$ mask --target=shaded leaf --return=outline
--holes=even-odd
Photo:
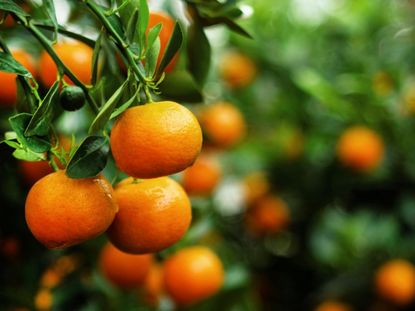
[[[126,30],[126,37],[129,43],[131,43],[135,42],[136,37],[138,28],[139,28],[139,13],[138,9],[135,9],[128,22],[128,24]]]
[[[182,70],[178,70],[167,75],[164,80],[159,87],[160,91],[168,98],[181,102],[198,103],[203,101],[203,96],[195,82],[190,74],[186,71]]]
[[[25,16],[29,16],[29,14],[27,13],[12,0],[0,0],[0,10],[1,10],[14,13],[18,15]]]
[[[89,129],[89,133],[92,133],[100,130],[104,128],[110,118],[111,114],[115,108],[118,101],[121,97],[126,86],[128,82],[128,79],[124,81],[124,82],[113,94],[108,100],[105,104],[100,110],[98,114],[93,121]]]
[[[25,137],[24,133],[29,123],[32,118],[32,114],[26,113],[21,113],[13,116],[9,118],[9,122],[12,128],[16,133],[18,141],[22,144],[24,148],[27,148],[35,152],[39,153],[48,151],[52,147],[47,137],[31,136],[33,137]]]
[[[110,119],[116,118],[116,117],[122,113],[127,109],[137,100],[137,95],[139,94],[139,90],[138,88],[136,94],[133,95],[130,99],[120,106],[111,114]]]
[[[59,83],[60,82],[56,81],[49,90],[35,112],[28,125],[25,131],[25,135],[28,136],[38,135],[39,136],[46,136],[48,133],[50,128],[52,116],[52,109],[53,105],[57,100],[57,96],[59,87]]]
[[[53,0],[43,0],[43,3],[46,8],[46,11],[54,28],[54,35],[53,40],[55,40],[57,39],[58,31],[58,22],[56,16],[55,8]]]
[[[18,62],[15,60],[13,56],[4,52],[0,52],[0,71],[2,71],[10,73],[14,73],[18,75],[28,77],[32,77],[31,73],[23,66]]]
[[[183,32],[181,27],[179,23],[177,22],[176,21],[173,31],[172,35],[165,50],[160,63],[158,70],[158,74],[161,74],[167,66],[172,60],[181,47],[183,40]]]
[[[188,44],[187,48],[189,60],[188,69],[191,74],[198,85],[201,86],[204,84],[209,72],[210,65],[211,59],[211,47],[209,42],[203,30],[203,28],[196,24],[192,24],[189,28],[188,39]]]
[[[100,173],[104,168],[106,164],[109,150],[107,138],[100,136],[89,136],[82,142],[73,155],[70,160],[66,169],[66,175],[71,178],[84,178],[93,177]]]
[[[99,56],[101,49],[103,37],[103,32],[101,31],[96,41],[94,48],[92,60],[92,76],[91,81],[92,85],[95,85],[97,80],[99,64]]]

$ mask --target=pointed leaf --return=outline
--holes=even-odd
[[[54,29],[54,35],[53,40],[55,40],[57,39],[58,31],[58,23],[56,15],[55,8],[53,0],[43,0],[43,3],[46,8],[46,11],[53,25]]]
[[[210,66],[211,58],[211,47],[209,42],[201,26],[196,24],[192,24],[189,29],[187,50],[189,59],[188,68],[194,79],[199,86],[203,86],[208,75]]]
[[[99,55],[101,50],[103,37],[104,33],[105,32],[101,31],[96,41],[94,48],[92,60],[92,74],[91,81],[92,85],[95,85],[97,80],[99,63]]]
[[[228,28],[234,32],[239,34],[247,38],[252,39],[254,38],[242,27],[229,18],[224,18],[223,22]]]
[[[157,66],[157,62],[160,51],[160,41],[158,37],[153,43],[152,46],[148,46],[148,48],[146,52],[145,61],[145,66],[146,72],[148,77],[152,78],[154,74]]]
[[[145,46],[146,38],[146,33],[149,21],[150,11],[149,13],[149,8],[147,2],[147,0],[140,0],[139,17],[139,44],[141,51],[143,51]]]
[[[111,114],[110,119],[116,118],[116,117],[122,113],[127,109],[136,101],[137,101],[137,97],[139,93],[139,89],[137,89],[137,91],[130,99],[120,106]]]
[[[10,73],[15,73],[15,74],[27,77],[32,77],[31,73],[23,66],[18,62],[15,60],[13,56],[4,52],[0,52],[0,71],[2,71]]]
[[[100,130],[104,128],[108,121],[109,121],[111,114],[115,108],[118,101],[121,97],[126,86],[127,86],[128,80],[128,79],[124,81],[124,82],[113,94],[108,100],[105,104],[100,110],[98,114],[93,121],[89,129],[89,133],[93,133]]]
[[[53,105],[57,100],[58,91],[59,87],[59,83],[60,82],[56,81],[49,90],[45,97],[40,104],[30,121],[25,131],[25,136],[31,136],[35,135],[42,136],[46,136],[49,132],[51,124],[52,114],[52,109]]]
[[[158,74],[161,74],[174,57],[179,50],[182,44],[183,40],[183,32],[181,27],[179,23],[177,22],[176,21],[173,31],[172,35],[169,41],[166,49],[162,57],[158,70]]]
[[[107,161],[109,149],[108,144],[107,138],[100,136],[89,136],[82,142],[73,155],[70,160],[66,169],[66,175],[71,178],[84,178],[93,177],[99,174],[105,167]]]
[[[27,13],[12,0],[0,0],[0,10],[1,10],[14,13],[18,15],[25,16],[29,16],[29,14]]]
[[[24,133],[29,123],[32,118],[32,115],[28,113],[20,113],[9,118],[9,122],[12,128],[16,133],[18,141],[26,148],[38,153],[44,152],[48,151],[51,147],[51,145],[47,137],[31,136],[33,137],[25,137]]]
[[[139,13],[138,9],[135,9],[128,22],[127,28],[126,31],[126,37],[129,43],[134,43],[137,36],[137,31],[139,27]]]

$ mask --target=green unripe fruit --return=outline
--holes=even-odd
[[[85,102],[85,95],[83,91],[80,87],[76,86],[67,86],[61,91],[60,96],[60,103],[63,109],[69,111],[74,111],[79,109],[82,108]]]

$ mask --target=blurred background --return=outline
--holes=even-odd
[[[245,28],[253,38],[247,39],[221,25],[205,28],[212,49],[211,66],[203,92],[203,101],[190,92],[188,83],[180,83],[187,59],[186,51],[182,50],[177,67],[161,86],[162,97],[175,99],[188,106],[199,118],[206,137],[199,168],[173,176],[183,184],[192,199],[193,219],[191,228],[181,241],[156,257],[161,261],[177,250],[190,245],[204,245],[214,250],[222,260],[225,271],[225,282],[219,293],[183,310],[309,310],[330,311],[365,310],[372,311],[415,310],[415,67],[415,1],[371,0],[245,0],[238,3],[243,14],[236,22]],[[48,250],[36,241],[27,228],[24,217],[24,201],[30,187],[41,175],[34,166],[26,165],[12,156],[12,148],[0,143],[0,310],[175,310],[174,302],[160,288],[151,303],[146,298],[148,288],[122,290],[107,280],[99,269],[100,250],[107,240],[105,236],[64,250]],[[56,0],[59,23],[92,38],[96,37],[94,20],[79,10],[75,1]],[[54,121],[61,135],[81,137],[86,133],[91,116],[86,107],[76,112],[59,111]],[[1,24],[0,34],[10,46],[25,49],[37,60],[41,48],[20,25],[6,23]],[[183,1],[150,1],[150,9],[165,12],[181,21],[185,28],[189,24]],[[12,108],[2,107],[0,111],[0,129],[2,133],[11,130],[7,119],[14,113]],[[38,1],[25,1],[23,5],[36,16]],[[111,159],[103,173],[113,180],[115,167]]]

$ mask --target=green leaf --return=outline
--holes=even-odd
[[[16,80],[17,92],[17,97],[16,108],[18,112],[34,112],[36,109],[38,105],[38,101],[36,97],[32,94],[32,91],[30,85],[24,80],[25,78],[17,76]]]
[[[95,85],[97,80],[99,64],[99,55],[101,50],[103,37],[105,32],[101,31],[96,41],[94,48],[92,60],[92,74],[91,81],[92,85]]]
[[[157,65],[158,56],[160,52],[160,41],[158,38],[153,42],[152,46],[148,46],[148,48],[146,52],[145,61],[145,67],[147,75],[150,79],[154,75]]]
[[[145,46],[146,40],[146,33],[149,21],[150,11],[149,13],[149,8],[147,2],[147,0],[140,0],[139,17],[139,35],[138,33],[139,39],[139,45],[141,49],[141,51],[143,51]]]
[[[151,47],[155,42],[157,39],[162,28],[162,24],[160,23],[156,25],[149,30],[147,38],[147,47]]]
[[[48,135],[51,124],[52,114],[53,108],[52,110],[53,104],[57,102],[57,96],[59,87],[59,83],[60,82],[56,81],[49,90],[35,112],[28,125],[24,133],[26,137],[27,136],[34,136],[32,135],[44,136]]]
[[[117,15],[113,14],[109,15],[107,15],[107,19],[115,31],[121,38],[125,38],[123,26],[121,20]],[[104,6],[100,5],[96,5],[96,7],[100,10],[103,15],[106,15],[106,11],[109,9]]]
[[[137,99],[137,97],[139,93],[139,89],[137,89],[136,93],[127,101],[116,109],[111,115],[110,118],[111,119],[115,118],[122,113],[132,105]]]
[[[187,71],[183,70],[179,70],[168,74],[160,85],[159,89],[165,97],[179,102],[198,103],[203,102],[203,96],[193,78]]]
[[[43,3],[46,8],[46,11],[53,25],[54,29],[54,35],[53,40],[55,40],[57,39],[58,31],[58,22],[56,16],[55,8],[53,0],[43,0]]]
[[[31,136],[33,137],[25,137],[24,133],[29,123],[32,118],[32,114],[26,113],[21,113],[13,116],[9,118],[9,122],[12,128],[16,133],[18,141],[22,144],[24,148],[27,148],[35,152],[39,153],[48,151],[51,147],[51,145],[47,138],[48,137]]]
[[[71,178],[84,178],[93,177],[99,174],[104,168],[106,164],[109,150],[108,143],[108,139],[104,137],[100,136],[89,136],[83,141],[77,149],[74,154],[71,158],[68,164],[66,171],[66,175]]]
[[[136,38],[137,38],[136,34],[139,27],[139,13],[138,9],[134,9],[134,11],[129,20],[128,23],[126,30],[126,37],[129,43],[134,43]]]
[[[2,71],[10,73],[14,73],[21,76],[28,77],[32,77],[31,73],[23,66],[18,62],[15,60],[13,56],[4,52],[0,52],[0,71]]]
[[[27,13],[12,0],[0,0],[0,10],[1,10],[17,14],[18,15],[25,16],[29,16],[29,14]]]
[[[194,79],[199,86],[203,86],[205,82],[208,75],[210,66],[211,58],[211,47],[209,42],[201,26],[196,24],[192,24],[189,28],[188,39],[188,44],[187,49],[189,61],[188,66],[188,70],[192,75]]]
[[[13,156],[18,159],[20,160],[29,161],[34,161],[45,160],[44,157],[45,156],[41,153],[36,153],[29,150],[21,149],[17,149],[13,152]]]
[[[104,128],[108,121],[109,121],[111,114],[115,108],[118,101],[123,94],[123,92],[128,83],[128,79],[123,82],[123,83],[113,94],[108,100],[105,104],[100,110],[98,114],[93,121],[89,129],[89,133],[93,133],[100,130]]]
[[[228,28],[234,32],[239,34],[247,38],[252,39],[254,38],[242,27],[229,18],[225,18],[224,17],[223,22]]]
[[[158,70],[158,75],[161,74],[174,57],[181,47],[183,40],[183,32],[181,27],[179,23],[177,22],[176,21],[173,31],[172,35],[168,43],[166,50],[165,50],[160,63]]]

